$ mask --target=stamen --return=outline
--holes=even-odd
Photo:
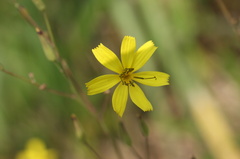
[[[145,80],[143,79],[153,79],[157,80],[157,77],[156,76],[150,77],[147,78],[134,76],[133,78],[141,79]]]
[[[121,73],[119,77],[122,78],[123,78],[128,75],[128,73],[132,72],[134,69],[135,68],[125,68],[123,72],[124,73]]]
[[[131,80],[129,84],[134,87],[135,87],[133,80],[132,82]]]
[[[129,86],[130,85],[134,87],[134,82],[130,79],[131,77],[131,72],[135,69],[133,68],[125,68],[121,74],[119,76],[123,85],[125,85]]]
[[[122,84],[125,85],[125,83],[121,77],[120,77]]]

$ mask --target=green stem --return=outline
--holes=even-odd
[[[96,150],[84,139],[83,138],[83,142],[87,148],[93,152],[99,159],[103,159],[102,158]]]
[[[51,25],[50,25],[48,17],[45,10],[43,11],[42,12],[43,16],[47,29],[49,36],[52,42],[55,44],[55,42],[51,27]]]
[[[42,12],[46,27],[47,27],[47,31],[50,39],[53,45],[54,45],[53,48],[57,59],[61,58],[60,57],[58,50],[56,46],[55,40],[53,34],[49,20],[45,10],[42,11]]]
[[[82,90],[80,86],[76,80],[75,79],[67,63],[64,59],[61,59],[61,65],[60,63],[63,72],[64,74],[70,82],[77,93],[81,99],[81,100],[84,104],[83,105],[96,119],[100,119],[99,118],[97,114],[97,112],[95,108],[84,92]]]

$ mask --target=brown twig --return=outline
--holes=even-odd
[[[50,93],[65,97],[73,99],[76,99],[77,97],[77,95],[73,94],[69,94],[62,92],[52,89],[48,88],[46,84],[42,84],[38,83],[35,81],[33,81],[33,79],[26,78],[22,76],[18,75],[7,70],[1,65],[0,67],[0,71],[4,72],[6,74],[19,79],[28,83],[36,87],[40,90],[49,92]]]
[[[238,25],[239,21],[238,19],[234,18],[231,14],[222,0],[215,0],[219,7],[225,18],[228,22],[233,28],[236,33],[240,36],[240,32],[239,28],[240,29]]]
[[[226,19],[230,24],[235,25],[236,23],[236,19],[233,18],[225,5],[222,0],[216,0],[217,3],[223,14]]]
[[[146,159],[150,159],[150,152],[149,141],[149,137],[147,136],[145,136],[145,140],[146,154]]]

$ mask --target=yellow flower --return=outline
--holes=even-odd
[[[52,149],[46,149],[45,145],[40,139],[36,138],[32,138],[27,142],[26,149],[22,151],[17,154],[16,159],[57,159],[57,156],[56,152]]]
[[[93,95],[104,92],[112,87],[118,83],[119,83],[115,90],[113,94],[112,101],[113,109],[121,118],[125,110],[128,97],[128,93],[131,99],[138,107],[144,111],[149,111],[153,109],[151,104],[146,97],[141,89],[135,82],[151,86],[159,86],[168,85],[169,75],[165,73],[161,72],[154,71],[150,71],[135,73],[138,70],[148,61],[157,48],[152,41],[149,41],[144,44],[136,51],[136,41],[134,37],[128,36],[124,36],[121,46],[121,62],[115,54],[109,49],[102,44],[92,50],[94,55],[100,63],[117,74],[109,74],[100,76],[85,84],[88,89],[88,95]]]

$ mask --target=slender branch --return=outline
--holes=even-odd
[[[216,1],[222,12],[224,16],[230,24],[235,25],[236,24],[236,20],[233,18],[232,17],[230,13],[225,5],[222,0],[216,0]]]
[[[93,152],[99,159],[103,159],[102,158],[96,150],[84,139],[83,142],[87,148]]]
[[[148,136],[145,136],[145,140],[146,152],[146,159],[150,159],[150,155],[149,142]]]
[[[149,136],[148,138],[149,134],[149,131],[148,126],[144,120],[143,119],[141,115],[138,116],[138,117],[140,124],[141,131],[143,136],[144,136],[145,140],[146,155],[146,159],[150,159],[150,153],[149,140]]]
[[[22,6],[19,4],[15,2],[15,4],[14,2],[15,6],[18,10],[22,16],[29,24],[35,28],[39,28],[39,26],[37,24],[32,18],[29,14],[27,10]]]
[[[239,22],[237,19],[233,18],[233,17],[222,0],[215,0],[223,14],[225,18],[228,22],[233,28],[236,33],[240,36],[239,26],[237,26]]]
[[[48,92],[56,95],[65,97],[73,99],[76,99],[77,97],[78,96],[74,94],[70,94],[62,92],[52,89],[48,88],[46,84],[41,84],[36,82],[35,79],[33,82],[33,79],[26,78],[24,77],[11,72],[3,68],[2,64],[0,67],[0,71],[4,72],[6,74],[19,79],[28,83],[36,87],[40,90]]]
[[[47,29],[47,31],[51,40],[54,45],[54,47],[53,48],[55,53],[56,59],[59,59],[60,57],[58,50],[58,48],[56,46],[55,40],[53,34],[49,21],[48,17],[45,10],[43,11],[42,12],[44,19]]]
[[[72,114],[71,117],[75,130],[76,134],[76,136],[80,142],[81,142],[91,151],[100,159],[102,159],[101,155],[93,148],[95,147],[92,147],[86,139],[85,134],[84,136],[84,131],[81,127],[79,122],[75,114]]]
[[[44,19],[47,29],[47,30],[49,34],[49,36],[52,42],[55,44],[55,40],[53,34],[49,21],[48,17],[45,10],[43,11],[42,12]]]
[[[142,158],[133,145],[132,147],[131,145],[134,155],[135,154],[137,158],[138,156],[138,159],[142,159]],[[148,157],[147,159],[149,159]]]
[[[81,88],[77,81],[75,79],[67,63],[63,58],[61,61],[61,67],[65,75],[70,81],[73,86],[78,94],[81,98],[81,100],[86,104],[82,105],[89,111],[98,119],[99,117],[97,114],[97,112],[95,108],[88,98],[85,93],[84,94]]]
[[[112,136],[111,135],[111,140],[115,151],[118,158],[119,159],[123,159],[123,157],[122,152],[121,152],[119,147],[117,143],[116,142],[115,138]]]

